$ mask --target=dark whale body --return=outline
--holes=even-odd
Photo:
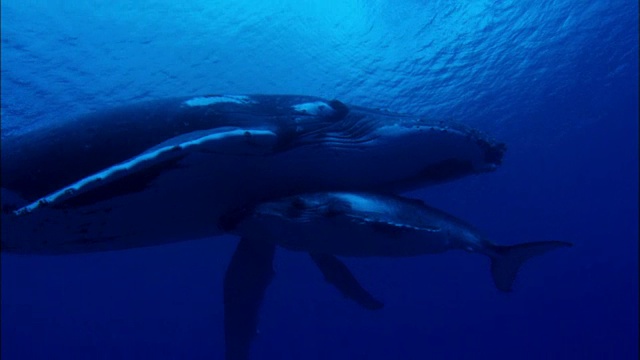
[[[509,292],[520,268],[528,259],[558,248],[572,246],[569,242],[555,241],[545,241],[525,243],[514,245],[497,245],[488,239],[466,222],[417,200],[379,194],[344,192],[300,194],[255,205],[245,210],[243,214],[230,221],[228,227],[245,238],[261,239],[295,251],[356,257],[405,257],[429,254],[437,254],[452,250],[463,250],[488,256],[492,262],[491,270],[495,285],[500,291]]]
[[[306,192],[329,191],[395,192],[495,170],[501,163],[505,146],[472,129],[458,125],[428,120],[420,117],[379,111],[314,97],[290,95],[207,95],[150,101],[95,112],[71,121],[52,123],[15,136],[4,138],[1,145],[2,177],[2,251],[27,254],[61,254],[106,251],[156,245],[223,234],[225,230],[217,220],[246,205]],[[228,359],[246,359],[254,334],[260,302],[272,276],[271,264],[275,247],[243,238],[235,252],[225,278],[225,327]],[[328,254],[312,258],[330,281],[347,296],[368,309],[382,306],[362,288],[344,265]]]
[[[158,244],[220,234],[216,221],[221,215],[244,204],[310,191],[347,190],[398,191],[493,170],[499,165],[505,148],[473,130],[456,125],[427,121],[422,118],[381,112],[305,96],[252,95],[248,96],[209,96],[160,100],[115,108],[6,139],[2,143],[3,218],[8,226],[3,228],[3,251],[32,253],[59,253],[113,250]]]

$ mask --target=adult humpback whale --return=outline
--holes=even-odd
[[[167,243],[222,234],[223,230],[216,221],[221,216],[244,205],[306,192],[327,191],[397,191],[493,170],[500,164],[505,147],[471,129],[451,124],[430,121],[419,117],[388,113],[307,96],[269,95],[230,96],[211,95],[160,100],[129,105],[91,114],[72,121],[54,123],[2,140],[2,252],[57,254],[113,250]],[[225,277],[225,326],[228,358],[246,358],[249,342],[254,333],[259,303],[272,275],[273,245],[244,238],[239,244]],[[339,261],[315,261],[337,286],[362,305],[372,308],[379,307],[358,285]]]

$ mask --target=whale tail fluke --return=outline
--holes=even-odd
[[[509,246],[491,245],[491,271],[494,282],[496,286],[500,291],[507,292],[511,292],[513,283],[520,268],[524,262],[531,258],[561,247],[571,247],[571,243],[559,241],[543,241],[539,242],[533,242]]]

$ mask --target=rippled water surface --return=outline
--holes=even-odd
[[[346,0],[134,1],[6,0],[2,1],[1,106],[3,138],[54,122],[66,121],[89,111],[140,100],[210,93],[283,93],[315,95],[354,104],[462,122],[478,128],[507,143],[509,150],[500,171],[418,191],[412,194],[469,221],[501,244],[554,239],[573,241],[576,247],[532,261],[522,272],[513,294],[500,294],[493,288],[485,258],[461,253],[405,259],[346,259],[365,287],[385,301],[385,309],[372,314],[343,299],[302,254],[279,251],[276,261],[277,276],[263,305],[260,332],[252,349],[256,359],[636,359],[638,330],[638,2],[626,0],[597,1],[494,1]],[[218,359],[223,355],[222,314],[222,278],[236,240],[225,237],[122,252],[56,257],[2,256],[2,359]]]

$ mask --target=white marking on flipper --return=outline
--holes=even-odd
[[[23,215],[45,206],[68,199],[89,189],[97,187],[101,182],[113,180],[132,172],[160,162],[175,158],[182,154],[184,150],[196,150],[224,139],[237,139],[241,141],[241,151],[246,153],[250,150],[258,149],[275,145],[277,138],[276,134],[267,130],[257,130],[236,129],[224,132],[217,132],[178,144],[163,146],[147,152],[82,179],[70,185],[37,200],[13,212],[17,215]],[[230,151],[227,147],[224,151]]]

